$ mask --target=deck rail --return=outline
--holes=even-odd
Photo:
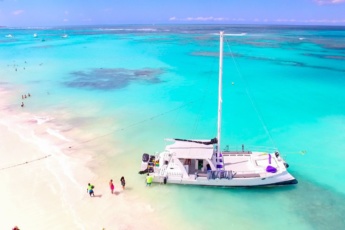
[[[267,146],[243,145],[228,145],[221,151],[224,152],[254,152],[252,151],[259,152],[265,152],[272,153],[280,150],[277,149],[279,148]]]
[[[213,171],[209,171],[206,173],[196,173],[196,177],[207,177],[207,179],[224,179],[243,178],[248,178],[263,177],[267,177],[273,174],[271,173],[263,172],[262,170],[244,171],[235,171],[229,170],[231,171],[221,170],[217,170]]]

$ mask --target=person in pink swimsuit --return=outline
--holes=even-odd
[[[111,191],[112,195],[114,192],[114,187],[115,189],[112,178],[109,183],[109,184]]]

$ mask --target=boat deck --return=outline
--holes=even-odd
[[[258,173],[262,172],[266,172],[266,167],[269,165],[274,166],[272,167],[277,167],[278,165],[275,157],[271,157],[271,164],[269,164],[269,159],[269,155],[264,153],[260,154],[253,154],[250,152],[229,152],[223,154],[223,158],[224,168],[226,171],[243,172],[254,172]]]

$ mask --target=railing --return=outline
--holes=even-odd
[[[167,175],[170,176],[182,176],[184,175],[180,172],[168,172]]]
[[[278,151],[278,148],[266,146],[262,146],[244,145],[238,146],[226,145],[226,147],[221,151],[224,152],[228,152],[226,151],[233,152],[231,151],[246,152],[254,152],[252,151],[259,152],[265,152],[272,153]]]
[[[206,176],[208,180],[209,179],[223,179],[221,178],[228,179],[232,179],[232,175],[233,175],[232,171],[222,171],[224,170],[220,171],[216,170],[217,171],[207,171],[206,175],[205,173],[196,173],[196,177],[201,177]]]
[[[196,173],[196,177],[207,177],[207,179],[224,179],[243,178],[247,178],[264,177],[268,177],[275,174],[265,172],[261,170],[245,171],[235,171],[229,170],[231,171],[221,170],[215,171],[209,171],[206,173]]]
[[[268,177],[274,175],[274,173],[269,173],[265,171],[259,170],[254,170],[252,171],[233,171],[232,174],[233,172],[233,177],[245,177],[245,175],[249,175],[256,174],[260,175],[260,177]]]

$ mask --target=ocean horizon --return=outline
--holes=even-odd
[[[107,188],[109,179],[125,176],[128,188],[124,193],[129,201],[105,211],[118,216],[116,221],[121,222],[121,217],[125,224],[119,227],[97,215],[93,221],[104,224],[106,229],[138,229],[130,217],[140,220],[145,213],[160,221],[159,226],[163,229],[208,229],[212,228],[255,229],[344,229],[345,185],[341,177],[345,171],[344,163],[345,135],[345,30],[345,26],[210,25],[101,25],[88,26],[0,28],[0,87],[4,93],[0,110],[2,126],[22,139],[44,150],[47,155],[77,159],[95,175],[89,178],[97,182],[96,189]],[[248,151],[256,147],[276,147],[290,166],[288,170],[299,181],[298,185],[266,188],[221,188],[194,186],[154,184],[151,188],[146,188],[144,182],[145,178],[139,174],[142,153],[154,154],[163,150],[166,144],[165,138],[212,139],[217,133],[218,70],[219,60],[219,31],[224,31],[222,148],[240,149],[243,144]],[[3,154],[0,166],[2,172],[16,173],[25,161],[32,161],[46,155],[40,154],[27,158],[10,160]],[[82,214],[72,204],[67,207],[74,214],[64,223],[59,223],[53,228],[60,229],[67,223],[81,229],[84,224]],[[74,181],[73,169],[67,177],[83,190],[88,181]],[[31,98],[22,99],[30,92]],[[2,184],[1,190],[6,190],[6,184]],[[42,207],[42,212],[49,212]],[[45,214],[54,220],[53,216]]]

